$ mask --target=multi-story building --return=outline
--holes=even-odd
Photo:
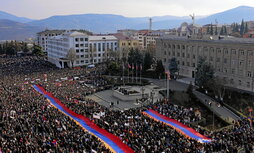
[[[78,32],[74,32],[66,31],[61,35],[48,37],[47,42],[48,61],[54,64],[58,67],[60,68],[71,67],[81,66],[90,64],[90,57],[89,46],[88,35]]]
[[[179,74],[183,76],[190,77],[194,78],[198,60],[199,56],[205,58],[213,67],[215,71],[215,75],[222,78],[227,81],[228,86],[236,88],[253,92],[254,84],[254,39],[234,38],[224,37],[226,38],[218,37],[219,39],[213,37],[206,40],[202,39],[194,39],[186,37],[165,37],[156,39],[156,55],[157,59],[162,61],[166,69],[168,69],[169,63],[172,58],[176,58],[178,62],[180,70]]]
[[[117,58],[118,54],[118,40],[115,36],[111,35],[92,35],[94,36],[89,36],[89,46],[91,54],[91,62],[94,63],[99,63],[104,62],[107,60],[113,59]]]
[[[115,33],[117,34],[113,34],[118,40],[118,54],[119,52],[118,58],[121,59],[124,57],[127,58],[128,56],[128,52],[129,54],[130,49],[139,49],[139,42],[138,40],[131,37],[125,36],[121,33]]]
[[[47,30],[37,33],[37,42],[39,46],[41,46],[44,52],[47,52],[48,47],[47,44],[49,37],[61,35],[63,32],[64,34],[64,30]]]

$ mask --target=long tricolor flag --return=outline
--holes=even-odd
[[[194,139],[201,143],[207,143],[211,142],[211,139],[206,137],[207,136],[202,135],[193,129],[173,119],[172,119],[160,114],[157,112],[153,110],[150,109],[145,111],[144,110],[143,114],[155,120],[163,123],[173,128],[188,138]]]
[[[39,85],[33,85],[34,89],[45,96],[50,102],[50,103],[63,113],[68,116],[72,119],[86,131],[87,131],[98,138],[105,146],[113,152],[116,153],[134,153],[134,151],[121,141],[119,138],[105,130],[99,127],[90,120],[82,115],[78,114],[74,112],[68,108],[59,100],[52,95],[52,93],[48,92],[43,88]]]

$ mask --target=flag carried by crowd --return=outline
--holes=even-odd
[[[42,87],[39,85],[33,85],[33,88],[40,93],[46,98],[48,99],[50,103],[60,111],[69,117],[73,120],[79,125],[86,131],[87,131],[96,137],[100,140],[101,140],[104,145],[113,152],[118,153],[134,153],[134,151],[121,141],[119,138],[105,130],[101,128],[92,122],[90,119],[83,116],[74,112],[68,108],[58,99],[51,94],[53,93],[48,92]]]
[[[155,121],[161,122],[173,128],[177,131],[183,135],[188,138],[194,139],[201,143],[207,143],[211,142],[211,139],[203,135],[202,135],[193,129],[179,122],[178,121],[165,116],[153,110],[150,109],[145,111],[142,113],[152,119],[157,120]]]

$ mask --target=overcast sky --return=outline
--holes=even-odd
[[[79,14],[93,13],[108,14],[115,14],[122,15],[128,17],[160,16],[166,15],[185,16],[189,15],[190,13],[194,13],[197,15],[207,15],[227,10],[238,6],[245,5],[254,7],[254,0],[123,0],[59,0],[0,0],[0,11],[4,11],[15,15],[20,16],[26,17],[34,19],[40,19],[56,15]]]

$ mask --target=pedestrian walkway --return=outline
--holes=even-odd
[[[223,106],[220,106],[218,102],[215,101],[215,100],[208,96],[202,93],[195,90],[193,92],[200,101],[205,105],[212,111],[221,118],[229,122],[236,121],[236,120],[240,120],[240,117],[238,116],[227,108]]]

